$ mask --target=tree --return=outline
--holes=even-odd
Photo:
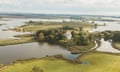
[[[58,35],[58,40],[66,40],[66,37],[64,35],[65,32],[60,32]]]
[[[33,23],[34,23],[31,19],[29,22],[30,24]]]
[[[120,31],[117,31],[113,33],[112,41],[116,42],[120,42]]]
[[[74,44],[81,45],[86,45],[90,43],[90,40],[89,35],[90,35],[87,31],[83,31],[79,30],[81,31],[77,34],[73,32],[72,31]]]
[[[90,41],[88,37],[84,35],[81,35],[79,38],[79,44],[82,45],[88,45]]]
[[[90,41],[94,41],[95,39],[94,35],[92,33],[90,34],[89,35],[89,39]]]
[[[36,39],[37,41],[41,41],[41,42],[45,40],[45,33],[44,35],[45,31],[44,30],[40,30],[36,32]]]
[[[73,37],[74,37],[78,34],[74,31],[71,32],[72,36]]]
[[[104,37],[105,42],[106,41],[112,39],[113,35],[114,34],[110,31],[105,31],[104,33],[103,31]]]
[[[42,31],[39,35],[39,41],[44,41],[45,39],[44,33]]]
[[[102,38],[101,33],[102,32],[96,32],[98,31],[92,33],[92,35],[93,35],[95,40],[100,40]]]
[[[78,29],[81,31],[83,31],[83,27],[82,26]]]

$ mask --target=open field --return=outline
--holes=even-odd
[[[15,28],[17,32],[18,31],[22,28],[24,31],[31,32],[35,32],[39,30],[45,30],[57,28],[55,29],[60,28],[61,28],[66,26],[74,28],[77,27],[83,27],[85,31],[86,30],[91,30],[94,26],[94,25],[90,23],[76,22],[64,22],[66,23],[62,22],[41,22],[43,23],[39,22],[34,22],[36,23],[27,23],[27,24],[20,27]]]
[[[27,43],[35,41],[34,40],[34,38],[32,37],[23,37],[19,39],[0,39],[0,46],[10,45],[17,44]]]
[[[2,67],[0,70],[0,72],[32,72],[33,67],[35,67],[35,66],[41,69],[42,71],[40,72],[120,72],[119,66],[120,64],[120,57],[119,55],[115,55],[103,53],[91,53],[87,54],[79,58],[78,57],[78,61],[83,62],[88,62],[88,64],[79,64],[72,62],[69,61],[62,58],[50,57],[48,57],[40,59],[33,59],[29,60],[17,61],[16,63]]]

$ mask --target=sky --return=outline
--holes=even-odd
[[[100,15],[120,15],[120,0],[0,0],[0,13],[40,13],[55,14],[85,14]]]

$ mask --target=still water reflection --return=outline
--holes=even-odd
[[[65,58],[73,60],[77,57],[79,56],[79,54],[77,55],[73,55],[68,51],[63,48],[63,47],[56,45],[52,46],[54,45],[49,45],[48,43],[40,44],[36,42],[32,42],[34,43],[21,44],[17,45],[1,46],[0,47],[0,65],[1,63],[3,64],[7,64],[19,59],[37,58],[41,58],[46,56],[46,55],[50,56],[53,55],[62,54]],[[0,39],[7,38],[15,38],[12,36],[19,34],[24,34],[24,33],[9,31],[2,31],[2,29],[10,27],[20,26],[24,24],[25,21],[33,20],[34,21],[55,21],[59,22],[63,20],[52,20],[36,19],[14,19],[10,18],[6,20],[9,20],[7,21],[0,21],[1,24],[1,22],[6,24],[7,25],[0,26]],[[100,21],[96,21],[96,23],[101,24],[107,23],[106,24],[106,26],[102,26],[92,30],[93,31],[97,31],[112,30],[120,30],[120,25],[116,22],[108,22]],[[104,42],[106,41],[101,40],[102,43],[101,46],[96,50],[106,52],[120,53],[120,51],[117,50],[113,48],[109,42]]]
[[[44,43],[40,45],[39,43],[35,42],[32,43],[22,44],[15,45],[3,46],[0,47],[0,63],[7,64],[13,61],[20,59],[36,58],[41,58],[46,56],[46,55],[50,56],[59,54],[64,56],[64,57],[72,60],[76,57],[80,55],[72,55],[71,53],[60,46],[56,45],[49,45],[48,43]]]

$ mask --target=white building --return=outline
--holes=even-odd
[[[71,32],[66,32],[65,34],[64,32],[64,36],[68,39],[66,40],[71,40],[72,39],[72,35]]]

